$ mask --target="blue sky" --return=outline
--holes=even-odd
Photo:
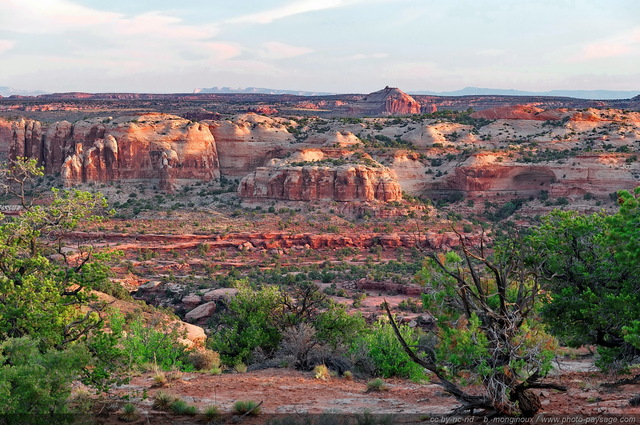
[[[0,0],[0,85],[28,90],[110,92],[190,92],[199,87],[259,87],[312,91],[369,93],[390,84],[406,91],[450,91],[469,86],[525,90],[582,89],[640,90],[640,0],[294,0],[183,0]]]

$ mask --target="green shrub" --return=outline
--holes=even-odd
[[[221,412],[218,406],[214,405],[209,405],[204,408],[203,413],[206,419],[210,420],[210,421],[215,419],[221,415]]]
[[[276,311],[282,296],[277,287],[267,286],[255,291],[245,283],[240,283],[238,287],[238,293],[230,302],[227,310],[215,316],[213,321],[217,329],[210,339],[212,349],[219,353],[225,364],[235,364],[239,362],[247,362],[251,354],[255,349],[259,348],[268,353],[275,351],[281,339],[281,333],[277,326],[276,319]]]
[[[387,390],[388,388],[386,384],[383,379],[379,378],[377,378],[372,380],[367,383],[367,391],[374,391],[379,392]]]
[[[181,399],[175,399],[171,405],[170,406],[171,411],[177,415],[185,415],[189,408],[190,407],[187,402]]]
[[[158,391],[154,397],[153,406],[154,409],[163,411],[167,411],[171,409],[172,404],[176,401],[176,397],[170,394],[163,391]]]
[[[123,406],[123,409],[121,413],[118,417],[121,420],[125,422],[132,422],[136,421],[139,417],[140,416],[136,406],[131,403],[128,403]]]
[[[38,349],[38,341],[28,337],[10,338],[0,344],[0,415],[15,414],[42,414],[65,413],[69,411],[67,401],[71,392],[71,384],[79,375],[83,367],[90,362],[90,356],[85,346],[79,345],[72,346],[64,350],[49,350],[42,352]]]
[[[379,321],[374,324],[369,332],[362,335],[356,342],[352,349],[354,351],[362,350],[367,353],[375,367],[377,374],[385,378],[396,376],[411,379],[415,381],[421,381],[427,378],[422,367],[413,362],[403,349],[394,332],[393,328],[389,324],[382,321]],[[414,330],[405,325],[400,325],[400,330],[402,335],[409,345],[414,346],[417,344],[419,336]]]
[[[252,412],[248,414],[252,416],[257,416],[260,412],[260,407],[258,407],[258,403],[254,401],[236,401],[234,404],[233,409],[236,414],[242,415]]]
[[[111,327],[115,333],[122,334],[121,343],[125,352],[128,356],[130,366],[138,366],[148,363],[154,363],[163,370],[169,370],[173,368],[184,368],[187,363],[187,347],[179,341],[185,333],[177,322],[172,323],[158,315],[152,319],[149,323],[145,323],[141,316],[126,320],[123,315],[118,313],[113,315],[111,319]]]

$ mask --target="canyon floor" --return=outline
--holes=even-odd
[[[360,415],[360,420],[370,413],[377,423],[425,423],[448,420],[457,423],[469,422],[470,418],[444,417],[458,406],[456,400],[435,383],[419,383],[398,379],[386,379],[387,390],[380,392],[367,391],[366,379],[347,380],[339,377],[324,381],[315,379],[312,372],[303,372],[286,369],[266,369],[241,373],[225,373],[215,376],[199,373],[187,373],[164,388],[153,388],[152,374],[142,374],[133,378],[130,384],[117,390],[122,395],[131,395],[130,400],[139,406],[141,415],[137,423],[197,423],[198,419],[153,410],[153,397],[159,391],[167,392],[203,409],[207,406],[217,405],[222,413],[218,423],[233,423],[232,406],[237,400],[251,400],[262,403],[260,416],[242,418],[243,423],[291,423],[308,423],[322,416]],[[640,407],[632,407],[628,401],[639,393],[638,385],[621,385],[610,389],[601,384],[629,377],[605,375],[597,371],[590,356],[561,356],[547,381],[565,385],[568,391],[539,390],[543,407],[537,418],[540,422],[542,417],[571,416],[587,418],[608,417],[611,423],[633,423],[640,418]],[[112,423],[114,414],[104,418],[104,423]]]

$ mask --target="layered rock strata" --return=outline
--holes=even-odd
[[[159,180],[161,185],[170,188],[176,180],[211,180],[220,178],[218,157],[215,142],[208,125],[193,122],[174,116],[162,114],[147,114],[143,116],[85,120],[72,124],[66,121],[58,122],[47,127],[36,121],[24,120],[9,122],[0,122],[0,139],[10,143],[2,143],[4,152],[0,152],[5,158],[27,157],[36,159],[44,165],[46,174],[60,173],[66,185],[84,182],[104,182],[118,180]]]

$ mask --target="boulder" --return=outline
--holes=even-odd
[[[216,302],[207,302],[197,307],[190,311],[185,315],[185,319],[191,322],[204,322],[215,312],[216,308]]]

